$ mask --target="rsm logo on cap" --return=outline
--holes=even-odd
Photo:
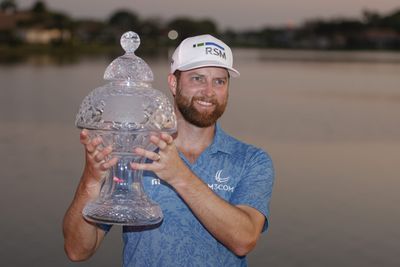
[[[225,49],[225,48],[213,42],[205,42],[203,43],[193,44],[193,48],[200,47],[205,47],[205,54],[207,55],[211,54],[212,55],[218,56],[224,59],[226,59],[226,55],[224,51]]]

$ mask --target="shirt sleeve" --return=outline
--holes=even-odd
[[[245,205],[256,209],[265,216],[265,223],[263,229],[264,232],[268,227],[268,220],[270,212],[270,208],[269,208],[272,192],[274,181],[274,170],[272,161],[268,154],[260,149],[251,152],[244,165],[240,181],[237,185],[231,197],[230,202],[234,205]]]

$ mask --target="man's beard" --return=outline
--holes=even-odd
[[[181,94],[181,89],[177,88],[175,99],[176,104],[180,112],[186,121],[196,126],[201,128],[208,127],[212,125],[221,117],[225,110],[227,103],[227,98],[224,103],[220,104],[216,99],[202,96],[193,97],[191,100]],[[200,112],[194,107],[194,102],[199,100],[199,101],[211,102],[214,106],[214,110],[210,112],[206,111]]]

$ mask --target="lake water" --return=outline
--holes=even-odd
[[[235,50],[235,64],[242,74],[240,78],[231,80],[229,107],[221,122],[222,126],[234,136],[263,148],[272,156],[276,169],[276,181],[271,206],[270,229],[261,238],[256,248],[249,256],[250,266],[400,266],[400,230],[400,193],[400,53],[282,51],[278,50]],[[74,126],[74,117],[83,98],[93,89],[104,84],[102,76],[111,58],[84,58],[74,62],[56,62],[46,57],[30,59],[22,63],[0,65],[0,119],[1,177],[0,181],[1,229],[0,261],[2,266],[121,266],[122,241],[120,228],[116,227],[111,231],[94,257],[87,262],[76,264],[69,262],[63,252],[62,218],[73,196],[83,165],[83,150],[79,142],[79,132]],[[156,80],[152,86],[166,91],[167,62],[166,57],[157,59],[145,59],[154,71]]]

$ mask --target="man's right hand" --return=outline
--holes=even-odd
[[[106,176],[110,168],[118,162],[118,158],[114,158],[108,159],[112,151],[112,147],[110,146],[103,148],[102,143],[101,137],[90,138],[88,130],[85,129],[80,132],[80,142],[84,145],[85,151],[85,165],[82,178],[82,182],[84,182],[87,187],[87,190],[91,191],[91,187],[98,192],[99,187]],[[91,194],[96,193],[94,192],[90,192]]]

